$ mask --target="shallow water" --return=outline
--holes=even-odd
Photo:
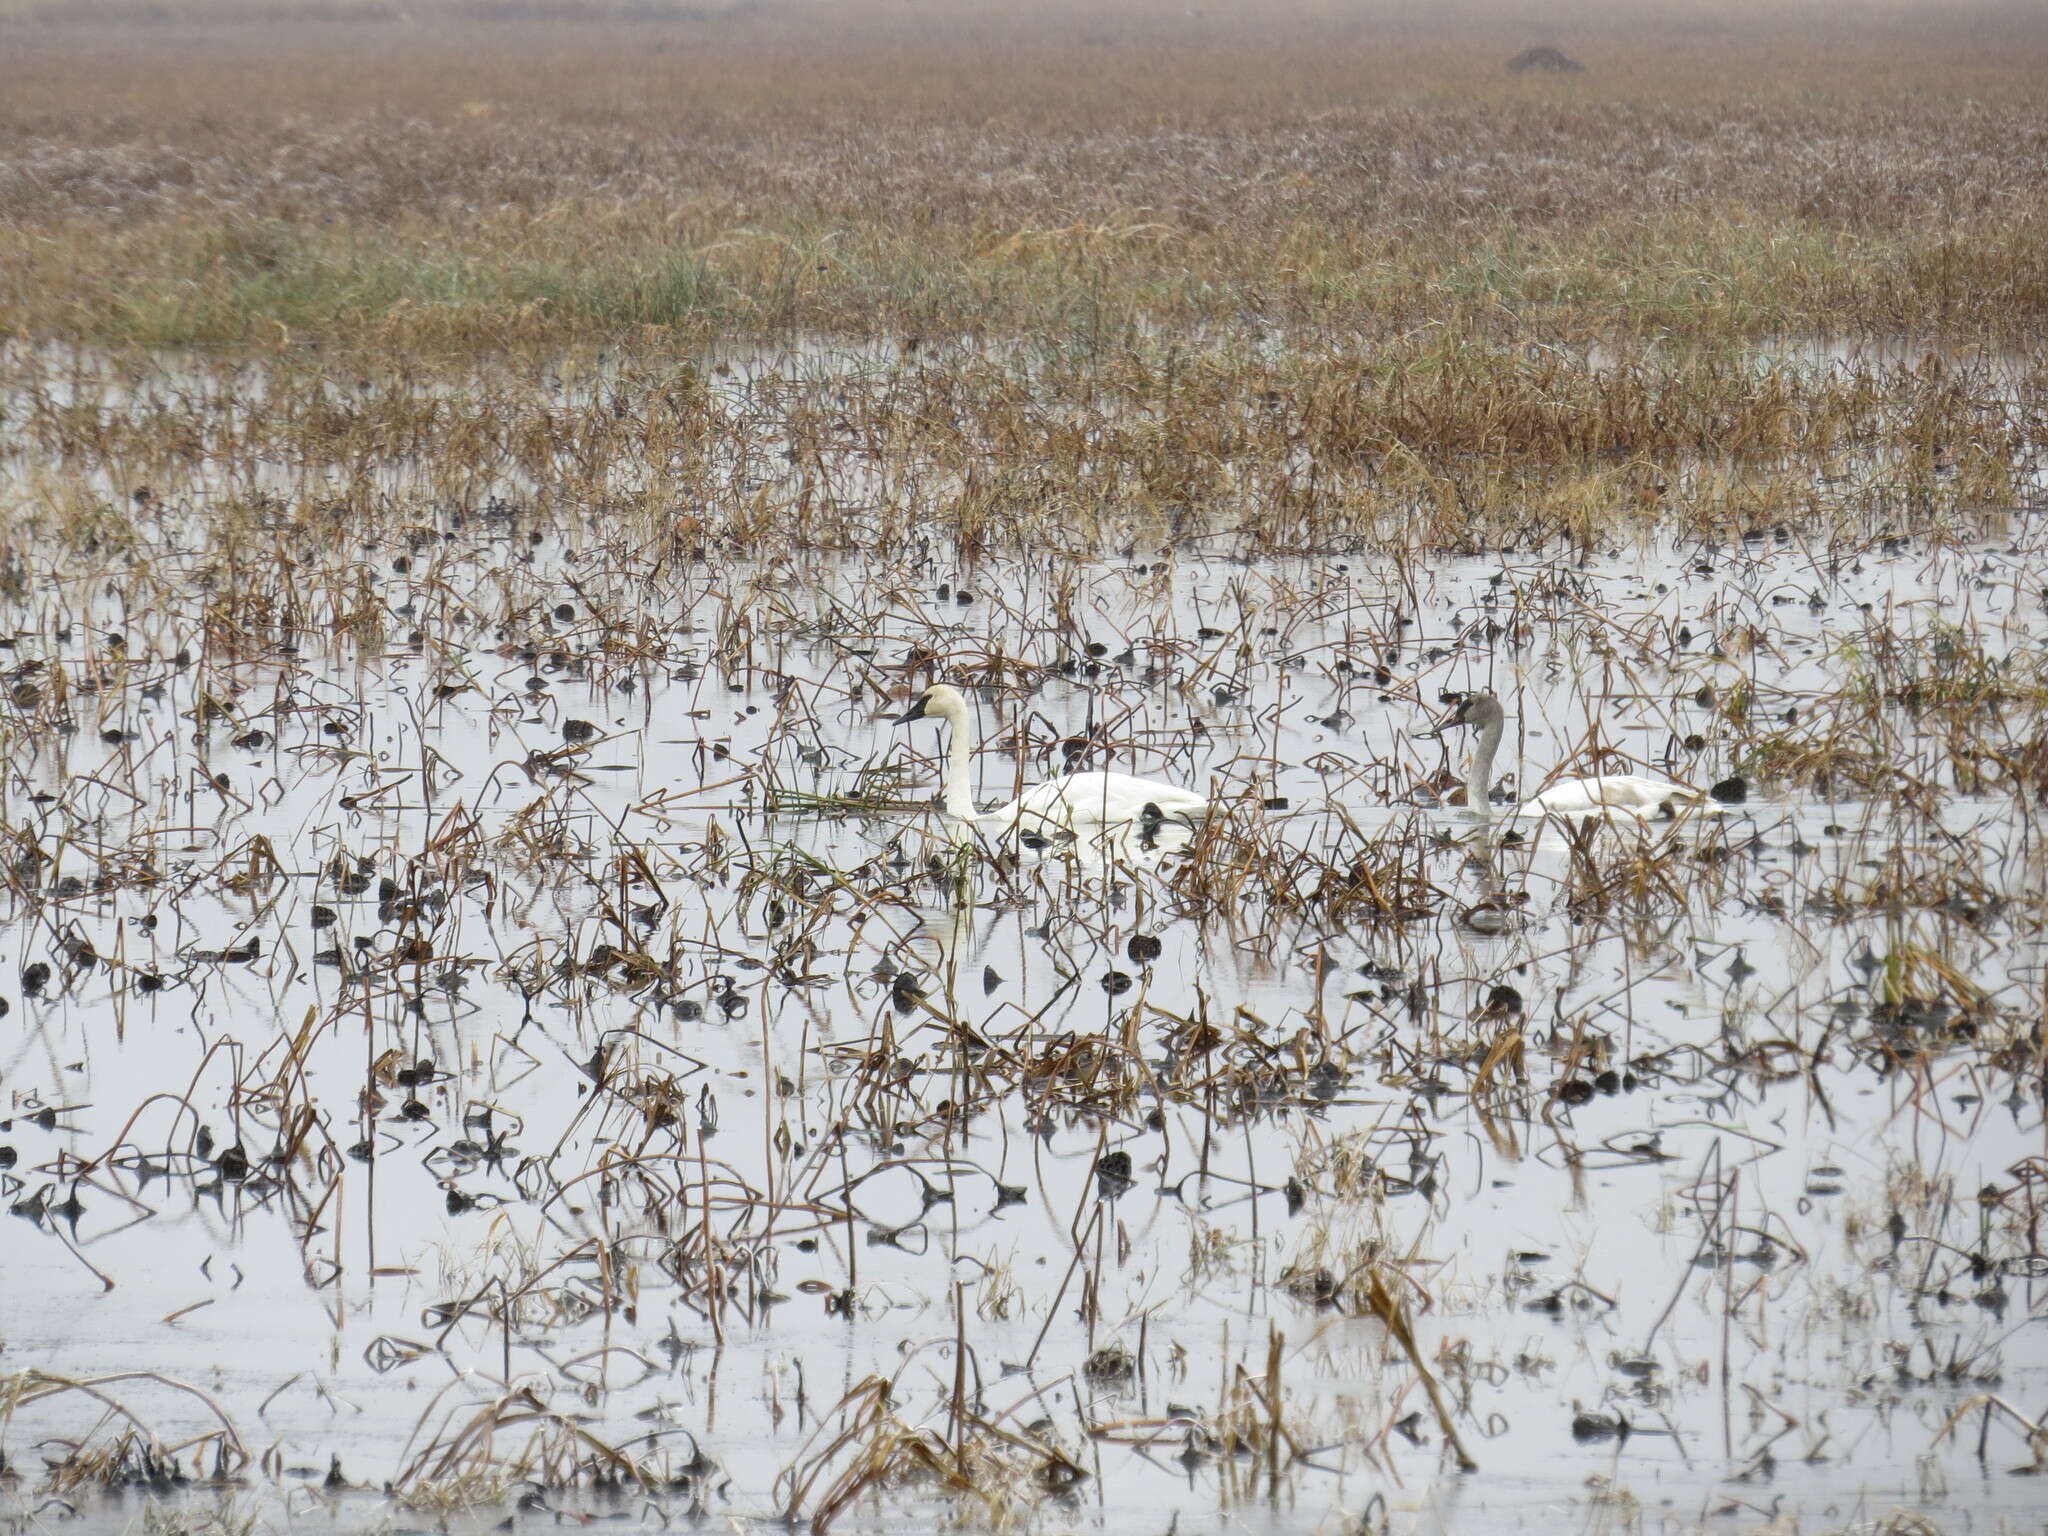
[[[9,1518],[126,1526],[150,1500],[322,1529],[600,1517],[816,1518],[851,1451],[827,1455],[865,1381],[886,1378],[900,1425],[991,1448],[951,1501],[903,1462],[836,1511],[835,1531],[882,1531],[1035,1510],[1049,1529],[1474,1530],[1857,1523],[1906,1506],[1953,1530],[1999,1529],[2038,1508],[2020,1414],[2044,1398],[2039,807],[2016,770],[2039,720],[2042,541],[2034,513],[1970,543],[1752,541],[1412,563],[1204,558],[649,561],[630,535],[507,511],[362,551],[386,640],[232,635],[208,624],[199,527],[164,526],[145,608],[134,576],[14,589],[9,751],[0,1191],[16,1216],[0,1239]],[[887,720],[939,674],[979,683],[984,804],[1074,761],[1213,787],[1217,824],[964,855],[934,812],[939,735]],[[1434,797],[1451,755],[1411,734],[1470,686],[1499,691],[1516,717],[1499,768],[1523,794],[1593,743],[1702,788],[1742,771],[1754,791],[1713,816],[1502,839]],[[34,1390],[33,1371],[104,1386],[187,1474],[232,1470],[230,1494],[140,1474],[117,1496],[44,1478],[70,1445],[115,1446],[105,1399]],[[1368,1299],[1378,1276],[1475,1467],[1459,1472],[1422,1374]],[[1891,784],[1859,780],[1850,746],[1895,767]]]

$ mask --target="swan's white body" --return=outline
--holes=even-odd
[[[1507,811],[1507,818],[1576,817],[1625,815],[1646,821],[1705,803],[1704,793],[1674,783],[1638,775],[1607,775],[1563,780]],[[1457,726],[1475,726],[1481,731],[1467,771],[1466,806],[1482,817],[1491,817],[1492,764],[1505,730],[1505,712],[1498,700],[1486,692],[1465,695],[1452,717],[1425,736],[1438,736]]]
[[[1584,815],[1626,812],[1646,819],[1662,813],[1666,808],[1692,804],[1704,798],[1697,792],[1672,783],[1636,775],[1610,775],[1564,780],[1516,807],[1513,815]]]
[[[953,687],[941,683],[926,690],[897,723],[926,718],[943,720],[952,727],[942,805],[949,816],[973,826],[999,832],[1016,830],[1046,832],[1163,819],[1197,820],[1207,815],[1209,804],[1201,794],[1169,784],[1115,772],[1097,771],[1066,774],[1033,786],[1010,803],[985,813],[975,811],[970,791],[974,728],[965,698]]]

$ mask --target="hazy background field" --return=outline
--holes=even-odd
[[[106,7],[15,5],[0,66],[0,330],[112,342],[272,345],[321,337],[461,348],[636,331],[1038,332],[1137,319],[1370,331],[1427,325],[1543,336],[1803,330],[2017,334],[2048,315],[2043,243],[2048,18],[2027,5],[1574,7],[1527,15],[1508,7],[1135,5],[1111,9],[918,4],[534,7],[477,3],[294,7],[108,2]],[[1509,75],[1503,63],[1532,42],[1565,47],[1583,73]]]

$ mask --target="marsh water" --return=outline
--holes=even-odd
[[[2041,1507],[2029,1427],[2046,1402],[2040,805],[2029,785],[2048,560],[2038,508],[1935,539],[1879,509],[1820,540],[1772,523],[1718,544],[1652,530],[1587,548],[1282,555],[1158,540],[1091,561],[925,546],[882,553],[651,553],[640,526],[550,514],[513,483],[463,502],[422,498],[372,538],[309,555],[285,518],[270,557],[349,572],[378,621],[251,636],[222,617],[200,490],[128,508],[146,551],[91,579],[17,541],[4,611],[10,702],[0,1037],[1,1514],[14,1526],[252,1519],[302,1529],[795,1519],[849,1532],[1014,1522],[1118,1532],[1844,1527],[1914,1509],[1952,1532],[2028,1528]],[[1071,764],[1209,787],[1211,822],[983,843],[936,814],[943,735],[891,718],[941,676],[975,699],[983,804]],[[1452,693],[1485,686],[1509,704],[1504,802],[1569,761],[1724,787],[1703,812],[1572,828],[1444,804],[1464,743],[1420,739]],[[14,460],[16,498],[56,471]]]

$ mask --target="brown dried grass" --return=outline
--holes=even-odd
[[[866,335],[1087,329],[1101,337],[1140,322],[1383,334],[1428,324],[1455,336],[1753,335],[1786,328],[2018,336],[2048,314],[2048,259],[2037,233],[2048,198],[2048,121],[2039,89],[2048,31],[2019,7],[1958,19],[1950,9],[1588,11],[1558,37],[1589,62],[1584,75],[1532,80],[1501,68],[1528,27],[1482,7],[1424,24],[1306,4],[1274,14],[1142,6],[1108,18],[971,9],[941,16],[876,2],[849,9],[804,6],[611,24],[455,24],[454,17],[229,27],[12,27],[0,67],[0,332],[124,342],[259,345],[375,334],[380,344],[445,350],[811,328]]]

